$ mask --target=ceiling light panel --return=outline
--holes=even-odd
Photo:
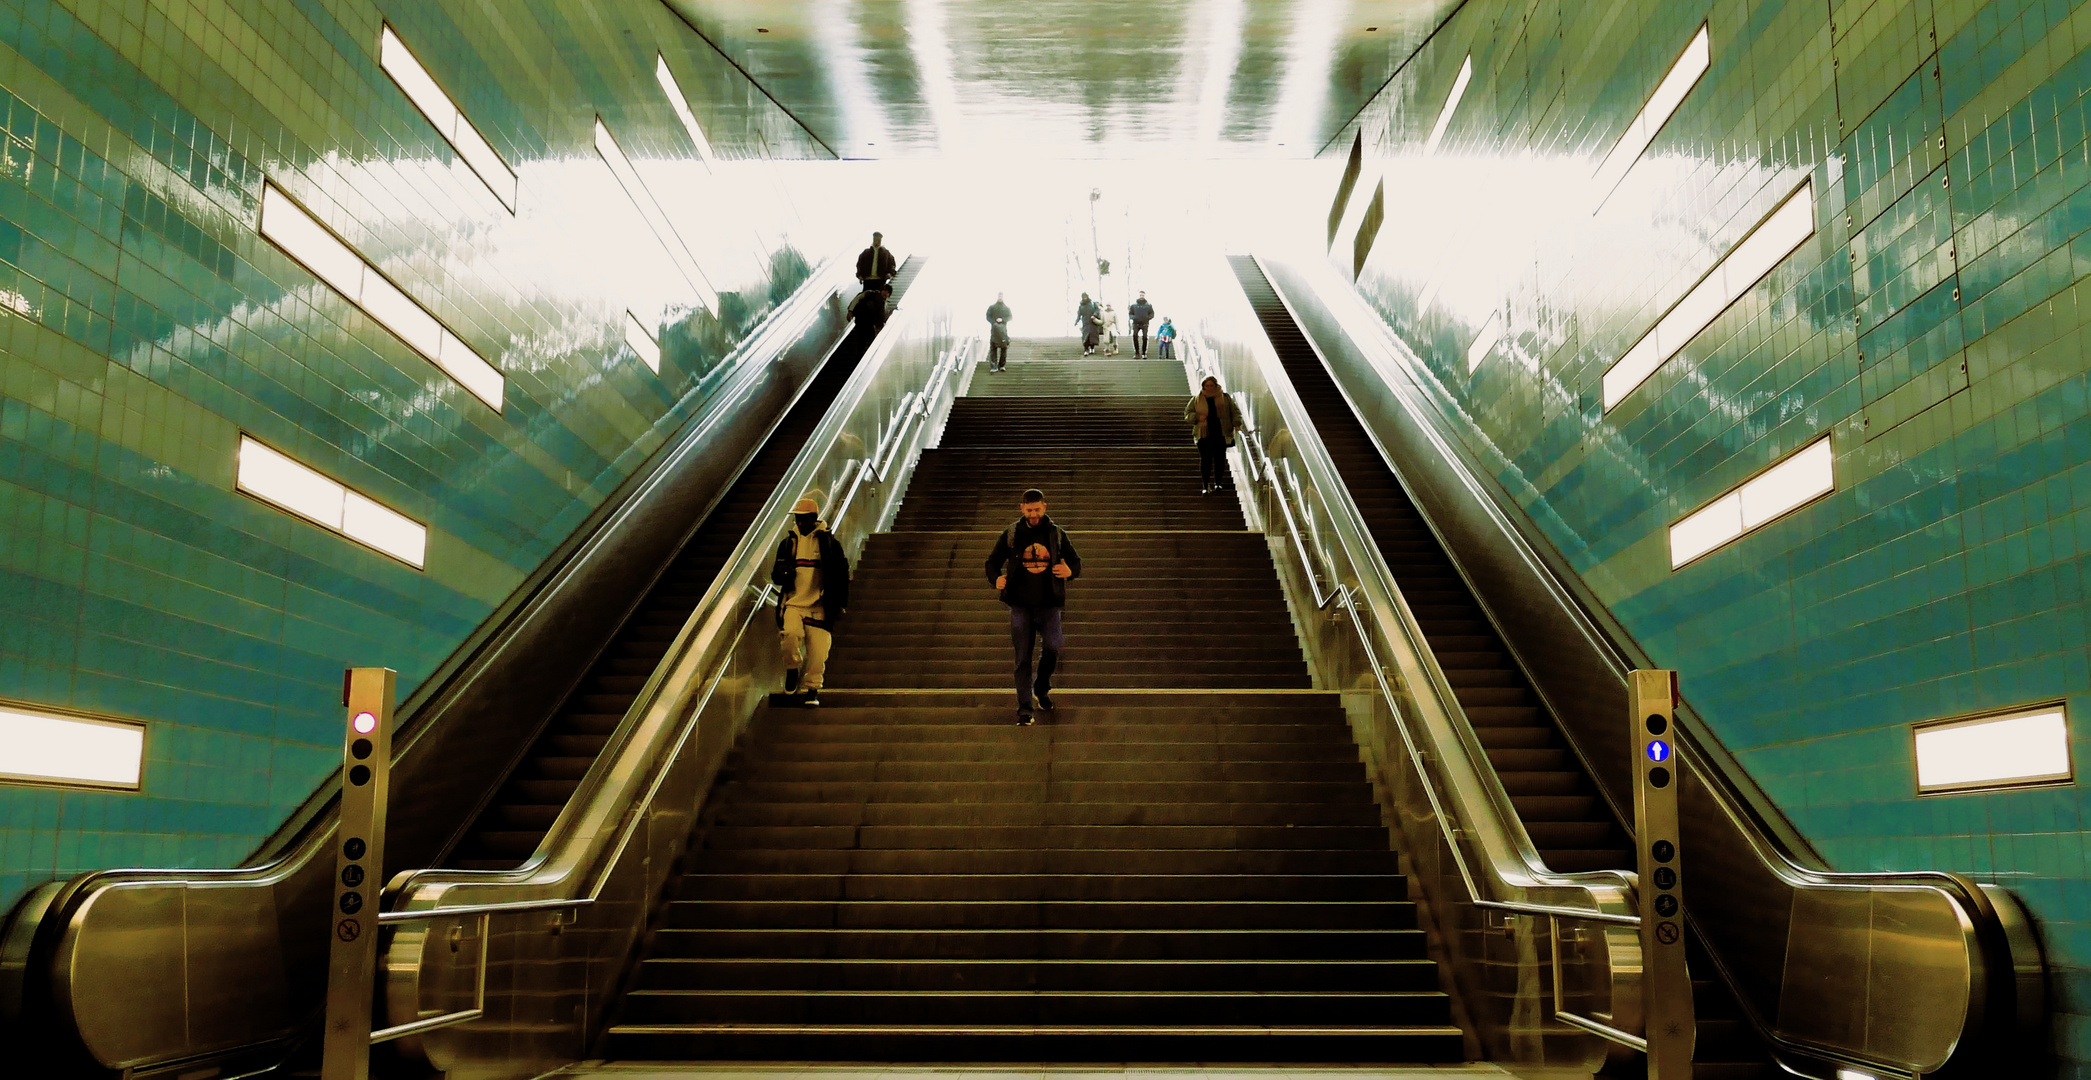
[[[661,352],[658,344],[653,336],[634,313],[626,311],[626,341],[643,362],[656,374],[660,372]]]
[[[701,158],[708,168],[712,168],[714,162],[712,149],[669,66],[664,55],[657,53],[656,77],[679,119],[695,145]]]
[[[615,138],[598,116],[595,123],[594,134],[596,149],[650,229],[654,232],[670,259],[698,295],[700,302],[708,311],[717,312],[717,296],[687,247]]]
[[[264,184],[259,232],[494,410],[502,411],[506,380],[500,372],[288,196],[271,182]]]
[[[141,785],[145,727],[137,723],[57,714],[26,706],[0,705],[0,782],[137,790]]]
[[[380,65],[458,155],[512,214],[516,210],[517,178],[511,169],[387,24],[381,28]]]
[[[1622,356],[1603,374],[1603,406],[1608,412],[1622,401],[1815,232],[1815,213],[1811,180],[1805,180]]]
[[[1671,562],[1674,570],[1835,490],[1831,438],[1825,435],[1721,497],[1673,524],[1669,531]]]
[[[1937,794],[2066,782],[2073,779],[2066,709],[2060,704],[1991,715],[1916,725],[1913,734],[1918,793]]]
[[[1659,84],[1647,103],[1602,162],[1595,176],[1598,201],[1592,212],[1601,207],[1710,66],[1710,38],[1708,26],[1702,26]]]
[[[1423,153],[1427,156],[1435,152],[1469,84],[1472,74],[1471,53],[1464,59],[1453,86],[1426,142]]]
[[[242,434],[237,452],[236,487],[241,491],[420,569],[425,568],[426,527],[251,437]]]

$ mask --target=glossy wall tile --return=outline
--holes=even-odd
[[[1442,383],[1469,444],[1656,661],[1681,669],[1684,691],[1753,775],[1837,869],[1957,870],[2014,888],[2037,915],[2056,971],[2056,1042],[2071,1073],[2091,1076],[2091,892],[2086,886],[2085,786],[1918,798],[1911,724],[1970,712],[2066,702],[2080,779],[2091,709],[2084,557],[2091,548],[2091,250],[2091,6],[2056,0],[1629,1],[1604,5],[1530,0],[1465,6],[1326,149],[1329,200],[1356,137],[1364,166],[1331,245],[1331,260],[1349,274],[1368,196],[1384,183],[1385,217],[1357,279],[1360,290]],[[1670,528],[1827,434],[1835,490],[1673,567]],[[1707,67],[1645,144],[1628,134],[1704,26]],[[1783,232],[1771,258],[1755,259],[1748,238],[1803,184],[1812,192],[1812,221]],[[1630,384],[1607,394],[1606,376],[1656,327],[1690,330]],[[1628,143],[1646,146],[1628,168],[1604,158]],[[1478,338],[1498,333],[1485,358],[1471,355]]]
[[[357,0],[0,0],[0,698],[147,720],[146,765],[138,794],[0,786],[0,909],[36,882],[105,866],[234,865],[331,769],[341,667],[391,665],[409,692],[669,434],[704,407],[709,374],[830,247],[806,237],[778,161],[833,156],[663,4],[603,0],[510,0],[494,7]],[[250,438],[387,513],[388,536],[426,526],[422,569],[236,490],[241,440]],[[310,213],[353,259],[309,267],[257,231],[269,184]],[[597,120],[618,132],[630,175],[614,176],[595,148]]]

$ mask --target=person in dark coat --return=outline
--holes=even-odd
[[[1094,342],[1091,338],[1092,326],[1100,308],[1085,291],[1081,296],[1077,312],[1077,320],[1078,330],[1084,341],[1084,355],[1090,355],[1094,350]]]
[[[986,317],[990,324],[989,370],[996,372],[1005,370],[1008,358],[1009,333],[1007,327],[1012,314],[1004,299],[1003,294],[998,293],[996,301],[987,309]]]
[[[891,282],[897,271],[897,263],[892,253],[883,247],[882,233],[873,232],[871,245],[858,255],[856,274],[864,289],[868,291],[875,289],[883,295],[890,297],[892,291]]]
[[[1148,327],[1154,316],[1154,307],[1146,298],[1144,291],[1140,291],[1136,300],[1128,310],[1136,358],[1146,358],[1148,350]]]
[[[777,623],[786,670],[785,695],[791,703],[805,707],[817,707],[833,633],[849,601],[849,568],[845,551],[819,516],[820,507],[812,497],[804,497],[793,506],[792,523],[775,551],[771,579],[778,591]]]
[[[1235,404],[1222,390],[1217,378],[1207,377],[1202,384],[1201,391],[1187,403],[1184,412],[1200,456],[1203,495],[1231,487],[1225,450],[1233,444],[1242,425],[1239,411]]]
[[[1033,487],[1020,496],[1020,519],[1000,534],[985,564],[986,575],[1010,611],[1010,626],[1015,655],[1015,683],[1018,725],[1031,725],[1034,719],[1033,703],[1049,712],[1055,708],[1050,692],[1052,675],[1065,645],[1062,624],[1067,582],[1081,574],[1082,561],[1067,533],[1047,516],[1044,492]],[[1043,649],[1034,680],[1031,663],[1035,637],[1043,639]]]

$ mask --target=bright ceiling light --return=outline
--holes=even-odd
[[[1919,793],[1938,793],[2066,782],[2072,778],[2066,710],[2061,704],[1985,716],[1915,725],[1913,739]]]
[[[141,782],[145,728],[139,723],[53,714],[29,707],[0,705],[0,781],[38,784],[73,785],[136,790]]]
[[[1669,537],[1673,570],[1751,531],[1781,517],[1835,490],[1831,437],[1825,435],[1670,527]]]
[[[1815,232],[1815,214],[1811,180],[1806,180],[1719,262],[1602,376],[1603,407],[1607,412],[1621,402]]]
[[[259,232],[482,401],[499,413],[503,407],[505,376],[428,312],[271,182],[264,183]]]
[[[679,119],[698,150],[700,157],[709,169],[714,163],[712,149],[676,80],[663,54],[657,53],[656,77]]]
[[[420,569],[425,567],[426,527],[249,436],[242,435],[237,452],[236,487],[241,491]]]
[[[511,213],[516,210],[517,176],[403,43],[388,24],[381,28],[380,65],[430,123]]]
[[[1438,146],[1470,82],[1472,74],[1471,53],[1464,60],[1445,103],[1427,139],[1423,152],[1426,157],[1433,154]]]
[[[1467,351],[1467,364],[1470,374],[1477,370],[1481,362],[1495,347],[1500,341],[1504,333],[1504,326],[1500,311],[1491,314]]]
[[[628,310],[626,314],[626,342],[646,365],[656,374],[660,371],[661,353],[658,343],[636,315]]]
[[[629,159],[599,116],[594,125],[595,147],[671,260],[698,296],[700,303],[709,311],[716,313],[718,306],[717,295],[681,237]]]
[[[1593,213],[1600,208],[1674,113],[1710,65],[1710,37],[1708,27],[1703,24],[1660,83],[1643,108],[1599,166],[1595,179],[1599,197]]]

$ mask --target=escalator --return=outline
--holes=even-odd
[[[849,335],[808,383],[759,449],[590,666],[588,672],[558,708],[508,778],[462,836],[444,865],[460,869],[502,870],[517,867],[535,851],[765,503],[874,340],[876,334],[860,327]],[[890,304],[897,304],[920,273],[924,260],[911,256],[896,273]]]
[[[1615,810],[1435,534],[1377,448],[1317,354],[1252,257],[1233,256],[1230,265],[1388,569],[1536,849],[1549,869],[1559,872],[1635,869],[1635,855],[1620,812]],[[1694,993],[1699,1025],[1695,1075],[1708,1078],[1781,1076],[1723,983],[1707,977],[1712,966],[1694,938]]]

